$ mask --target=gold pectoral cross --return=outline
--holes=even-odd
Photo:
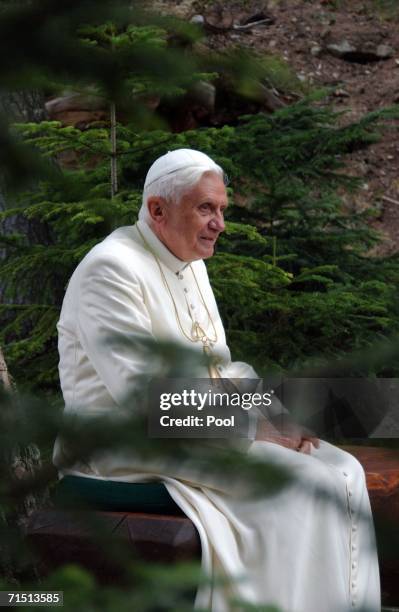
[[[216,366],[215,358],[212,352],[209,339],[207,335],[199,324],[196,320],[193,324],[193,334],[196,339],[201,341],[203,345],[203,352],[207,359],[207,365],[210,378],[214,379],[221,378],[220,374]]]

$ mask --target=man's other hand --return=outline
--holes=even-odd
[[[319,440],[311,431],[289,419],[284,415],[283,417],[279,416],[271,420],[263,419],[258,419],[256,437],[256,441],[267,441],[276,443],[293,450],[306,454],[311,454],[312,445],[318,449],[320,445]]]

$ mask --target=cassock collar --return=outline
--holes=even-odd
[[[146,222],[139,220],[136,225],[155,254],[163,264],[169,268],[173,273],[177,274],[183,271],[189,264],[177,258],[159,239]]]

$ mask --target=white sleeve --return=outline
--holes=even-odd
[[[223,375],[231,379],[245,379],[248,383],[247,387],[249,392],[262,394],[272,390],[264,388],[263,380],[259,378],[253,367],[243,362],[231,362],[226,368]],[[248,411],[249,419],[249,424],[248,437],[255,440],[256,434],[258,418],[273,418],[282,415],[286,415],[290,413],[284,406],[276,395],[271,395],[271,405],[261,411],[258,407],[254,406]]]
[[[81,278],[77,314],[77,333],[85,353],[113,399],[120,406],[126,397],[133,391],[139,376],[150,374],[147,361],[143,353],[143,343],[153,340],[151,321],[144,300],[140,284],[132,271],[117,258],[107,255],[101,259],[95,258],[86,267]]]

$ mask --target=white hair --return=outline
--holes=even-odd
[[[138,218],[148,224],[152,221],[147,207],[148,199],[152,196],[162,197],[169,203],[177,204],[181,201],[182,196],[197,184],[205,173],[212,172],[219,176],[224,180],[225,175],[221,167],[215,164],[210,164],[208,169],[205,165],[193,166],[189,166],[170,173],[163,176],[144,187],[141,208],[140,207]]]

